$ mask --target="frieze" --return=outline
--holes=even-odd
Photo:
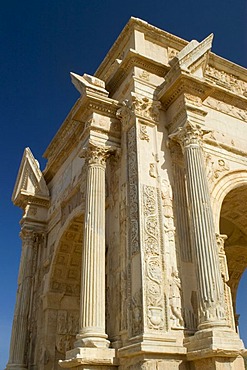
[[[243,121],[247,121],[247,110],[238,108],[238,107],[231,105],[219,100],[215,99],[211,97],[209,97],[204,101],[203,105],[207,106],[216,110],[234,117]]]
[[[240,94],[244,96],[247,96],[247,83],[233,75],[217,69],[209,65],[208,65],[205,72],[205,75],[207,79],[217,84],[218,85],[228,89],[233,92],[237,94]]]

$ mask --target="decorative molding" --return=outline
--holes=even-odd
[[[239,94],[244,96],[247,97],[247,82],[244,81],[240,79],[232,74],[227,73],[224,71],[218,69],[210,65],[207,65],[205,73],[205,77],[210,81],[235,93],[239,95]]]
[[[163,269],[164,269],[161,250],[161,237],[158,201],[158,189],[152,186],[142,185],[142,192],[143,214],[143,223],[144,227],[143,234],[144,249],[145,255],[145,263],[146,279],[145,283],[146,287],[146,300],[147,324],[149,329],[157,331],[158,330],[165,330],[167,323],[165,311],[166,301],[163,277]]]
[[[127,134],[128,150],[128,173],[129,179],[128,183],[129,201],[129,238],[130,255],[132,255],[140,252],[139,227],[139,207],[138,184],[138,170],[137,159],[136,136],[136,127],[132,126]]]

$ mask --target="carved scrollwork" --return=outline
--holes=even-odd
[[[132,255],[138,253],[140,248],[139,235],[139,219],[138,212],[139,214],[138,195],[138,188],[137,184],[138,184],[137,162],[136,141],[136,129],[134,125],[128,132],[128,156],[129,178],[129,198],[130,202],[129,213],[129,220],[130,226],[129,224],[130,234],[130,246]]]
[[[144,243],[146,274],[146,304],[148,327],[154,330],[160,330],[164,329],[165,323],[165,317],[164,313],[165,307],[165,300],[163,287],[162,268],[163,270],[160,242],[159,214],[157,200],[158,194],[156,188],[151,186],[143,185],[143,202],[144,224]]]

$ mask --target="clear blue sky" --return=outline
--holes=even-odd
[[[78,97],[78,93],[70,82],[69,72],[73,71],[79,74],[87,73],[93,74],[118,35],[131,16],[141,18],[158,27],[188,40],[195,39],[200,41],[213,31],[215,35],[212,51],[223,57],[246,67],[247,61],[247,27],[247,9],[246,0],[211,0],[205,1],[179,0],[175,1],[155,0],[91,1],[79,0],[9,0],[1,3],[0,18],[0,64],[1,88],[0,101],[1,123],[1,178],[0,185],[1,193],[0,246],[1,250],[0,267],[0,370],[4,369],[8,356],[8,350],[16,291],[21,244],[18,236],[21,211],[11,204],[11,197],[20,161],[25,147],[29,146],[43,169],[46,161],[41,157],[47,146]],[[243,317],[247,302],[246,294],[247,276],[241,283],[240,301],[238,310]],[[247,343],[247,320],[241,322],[242,334]]]

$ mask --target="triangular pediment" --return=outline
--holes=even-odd
[[[79,75],[72,72],[70,74],[72,82],[75,87],[80,93],[82,95],[86,94],[87,89],[88,89],[107,96],[109,94],[107,90],[105,90],[105,82],[93,76],[86,74],[82,76]]]
[[[18,173],[17,178],[12,197],[12,200],[14,204],[22,208],[29,202],[32,200],[42,202],[45,206],[49,201],[49,192],[45,180],[41,171],[39,167],[39,163],[34,157],[30,149],[31,148],[25,148],[24,152]]]
[[[170,63],[172,67],[179,64],[179,68],[184,71],[190,72],[190,73],[199,77],[203,77],[204,71],[208,62],[208,56],[212,46],[213,34],[211,34],[201,42],[193,40],[180,51],[173,59]]]

